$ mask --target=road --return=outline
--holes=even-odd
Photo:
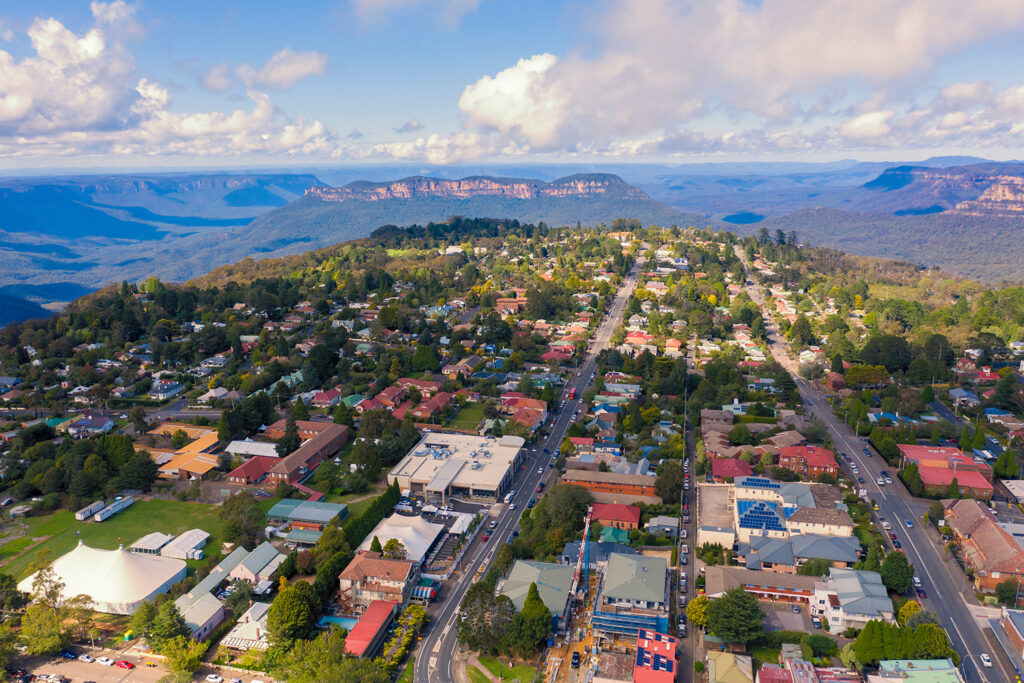
[[[920,578],[928,597],[921,601],[924,607],[936,614],[941,625],[949,635],[953,646],[962,656],[962,669],[966,680],[990,683],[1013,680],[1015,672],[1001,649],[987,639],[972,614],[966,596],[973,598],[973,591],[956,563],[944,561],[943,548],[937,541],[937,535],[922,523],[921,517],[931,502],[912,497],[895,475],[895,470],[868,444],[860,440],[844,422],[834,415],[826,399],[813,384],[799,377],[797,364],[786,351],[786,345],[775,326],[768,324],[768,341],[772,355],[794,378],[805,406],[809,413],[826,423],[837,452],[849,456],[859,469],[859,475],[848,470],[848,476],[878,504],[877,521],[887,520],[903,546],[902,550]],[[759,289],[755,287],[746,289],[753,300],[762,308],[767,322],[773,318],[765,308]],[[988,652],[997,666],[993,669],[984,669],[977,665],[976,657],[983,652]],[[877,480],[882,470],[887,470],[894,484],[879,486]],[[904,520],[910,520],[914,526],[907,529]],[[849,464],[843,459],[843,466],[849,469]],[[858,483],[858,477],[864,477],[864,483]]]
[[[576,410],[596,368],[596,355],[607,347],[614,332],[620,324],[629,298],[636,286],[636,273],[640,264],[640,260],[625,279],[602,322],[594,334],[590,348],[584,360],[565,385],[560,398],[565,400],[564,408],[557,412],[547,435],[539,440],[532,450],[533,460],[516,481],[515,511],[504,505],[497,519],[498,523],[487,542],[477,541],[462,560],[463,572],[452,584],[443,587],[443,601],[432,616],[415,656],[414,680],[447,683],[454,682],[453,655],[458,650],[457,635],[457,619],[462,598],[473,583],[479,566],[489,566],[498,548],[509,540],[530,498],[535,497],[537,484],[543,480],[547,486],[559,474],[552,466],[555,451],[564,438]],[[574,387],[576,391],[575,399],[568,400],[568,393]]]

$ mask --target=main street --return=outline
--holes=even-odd
[[[458,650],[457,635],[457,621],[463,596],[476,579],[478,566],[489,567],[498,548],[508,541],[531,497],[536,496],[536,487],[541,480],[548,484],[559,474],[553,467],[555,452],[562,441],[596,369],[596,357],[609,343],[614,332],[620,324],[629,298],[636,286],[636,274],[639,261],[626,277],[606,315],[596,330],[585,358],[566,384],[559,399],[566,402],[554,413],[554,421],[545,436],[539,439],[532,449],[533,459],[528,458],[526,468],[515,483],[517,491],[513,499],[516,510],[501,502],[496,526],[487,542],[477,540],[461,562],[461,574],[442,589],[441,602],[432,614],[426,632],[415,653],[414,680],[447,683],[454,682],[454,653]],[[575,389],[575,398],[568,399],[570,389]]]
[[[920,578],[928,597],[921,601],[925,608],[935,613],[962,658],[961,666],[966,680],[990,683],[1013,680],[1015,671],[996,642],[984,636],[983,629],[975,619],[969,599],[973,599],[973,591],[956,563],[943,559],[944,547],[937,542],[937,536],[923,524],[921,518],[929,502],[912,497],[895,475],[895,468],[890,467],[878,453],[854,434],[853,430],[833,413],[828,402],[815,385],[799,377],[797,364],[788,353],[785,342],[774,325],[768,323],[768,342],[772,355],[794,378],[807,412],[825,422],[844,467],[856,486],[867,490],[868,497],[878,505],[877,518],[887,520],[902,545],[902,550]],[[761,308],[767,321],[772,320],[758,287],[748,287],[746,291]],[[978,665],[977,656],[984,652],[989,653],[997,669],[985,669]],[[888,471],[894,484],[880,486],[877,482],[882,470]],[[843,455],[848,455],[860,472],[855,474]],[[913,523],[912,529],[905,526],[906,519]],[[737,247],[737,254],[743,258]]]

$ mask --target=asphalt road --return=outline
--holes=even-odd
[[[635,287],[638,263],[627,277],[617,293],[608,313],[596,331],[585,359],[566,384],[560,398],[565,400],[564,408],[557,412],[546,437],[540,438],[532,450],[533,457],[527,459],[527,466],[516,481],[515,511],[503,504],[497,517],[489,517],[486,522],[496,519],[498,523],[487,542],[478,539],[462,560],[463,574],[442,589],[442,602],[432,614],[425,633],[415,654],[414,680],[447,683],[454,682],[453,657],[458,648],[457,635],[457,621],[461,600],[473,582],[480,566],[489,567],[498,548],[508,540],[530,498],[539,495],[534,492],[539,481],[549,484],[557,475],[557,470],[547,467],[554,462],[554,452],[562,441],[580,403],[582,394],[591,381],[591,374],[596,371],[596,355],[609,344],[612,335],[621,322],[629,297]],[[567,397],[570,388],[576,388],[576,397],[570,401]],[[545,447],[552,452],[544,453]]]
[[[807,411],[827,423],[836,451],[850,456],[859,469],[859,474],[847,473],[859,487],[866,489],[869,497],[879,505],[876,518],[887,520],[902,545],[902,550],[914,567],[928,596],[921,601],[923,606],[936,614],[941,625],[949,635],[953,646],[961,655],[965,680],[991,683],[1013,680],[1014,670],[1001,649],[988,641],[972,615],[965,596],[973,596],[973,591],[955,562],[944,562],[942,546],[936,542],[937,535],[925,527],[920,518],[931,502],[911,496],[895,474],[895,470],[869,445],[859,439],[847,425],[834,415],[827,401],[812,384],[799,377],[795,361],[786,353],[785,344],[774,325],[769,325],[768,338],[772,356],[793,375]],[[996,666],[989,670],[978,665],[978,654],[988,652]],[[888,471],[894,484],[879,486],[876,481],[883,469]],[[763,302],[758,289],[750,288],[747,293],[763,308]],[[904,520],[913,522],[913,528],[906,528]],[[865,483],[859,483],[857,477],[864,477]],[[844,458],[843,467],[850,468]],[[766,320],[772,319],[766,310]]]

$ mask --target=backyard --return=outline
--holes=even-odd
[[[190,528],[199,528],[211,533],[207,548],[219,550],[220,523],[218,506],[199,503],[152,499],[140,501],[102,523],[76,521],[72,511],[59,511],[49,515],[27,518],[16,523],[24,525],[25,534],[0,546],[0,569],[20,580],[27,572],[27,568],[39,550],[49,550],[52,560],[73,549],[79,538],[89,546],[114,550],[121,543],[128,545],[145,535],[154,531],[177,535]],[[259,499],[259,506],[266,512],[278,499]]]
[[[471,431],[475,431],[484,418],[484,408],[482,404],[473,402],[468,402],[459,409],[452,417],[447,426],[456,429]]]

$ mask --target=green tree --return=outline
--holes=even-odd
[[[900,608],[897,614],[897,621],[900,626],[906,626],[908,620],[915,614],[921,611],[920,603],[915,600],[907,600]]]
[[[241,491],[229,496],[222,504],[219,513],[222,541],[238,544],[248,548],[253,548],[261,536],[264,519],[264,515],[255,499],[247,492]]]
[[[807,576],[822,576],[828,573],[831,566],[831,561],[824,558],[817,558],[806,561],[799,568],[797,574]]]
[[[291,419],[296,421],[303,420],[301,421],[309,420],[310,416],[309,409],[300,397],[295,401],[290,414]]]
[[[1018,469],[1014,452],[1007,447],[1000,455],[997,459],[993,467],[993,471],[996,476],[1002,478],[1015,478],[1018,473]]]
[[[375,534],[371,542],[370,549],[371,552],[383,552],[383,548],[378,538]]]
[[[1010,578],[997,584],[995,592],[997,599],[1003,604],[1014,607],[1018,592],[1018,584],[1014,579]]]
[[[729,641],[747,644],[763,633],[763,622],[764,615],[756,599],[741,587],[736,587],[725,592],[722,597],[712,601],[708,607],[706,628],[715,635]]]
[[[522,611],[514,617],[509,637],[507,641],[510,647],[522,657],[528,657],[536,653],[543,642],[547,637],[552,625],[552,616],[550,611],[544,604],[540,598],[536,583],[531,583]]]
[[[22,618],[20,637],[29,655],[51,655],[66,647],[70,640],[70,633],[64,624],[60,614],[52,610],[46,605],[42,603],[34,603],[27,608]]]
[[[918,626],[913,632],[913,640],[914,648],[913,657],[923,659],[943,659],[948,658],[952,659],[955,665],[960,666],[960,656],[953,648],[946,632],[937,624],[925,623]]]
[[[655,481],[655,491],[662,499],[665,504],[678,504],[683,485],[683,472],[681,462],[677,459],[669,459],[662,465]]]
[[[139,605],[129,621],[128,629],[136,637],[142,638],[147,640],[151,637],[153,625],[157,615],[157,609],[149,600],[143,600]]]
[[[952,499],[958,499],[961,495],[957,477],[953,477],[947,489],[945,497]]]
[[[970,444],[973,449],[982,450],[986,448],[986,436],[983,429],[980,425],[973,431],[972,439]]]
[[[881,578],[887,589],[897,594],[902,595],[908,591],[912,583],[913,567],[907,560],[905,555],[899,551],[895,551],[888,554],[882,564],[880,570]]]
[[[275,449],[279,457],[286,457],[300,447],[302,442],[299,435],[295,416],[287,418],[284,435],[276,443]]]
[[[382,551],[382,556],[388,559],[404,560],[407,556],[407,550],[404,544],[399,539],[391,538],[384,545]]]
[[[356,659],[346,654],[345,647],[345,637],[341,629],[333,628],[311,640],[297,640],[292,648],[280,656],[273,670],[276,679],[293,683],[320,683],[324,682],[351,683],[390,683],[392,679],[385,668],[379,665],[378,661],[370,659]]]
[[[920,474],[918,466],[915,462],[909,461],[901,472],[901,477],[912,495],[917,496],[921,496],[924,492],[924,486]]]
[[[934,501],[929,504],[927,514],[930,521],[937,524],[938,521],[944,519],[944,507],[940,501]]]
[[[17,654],[18,639],[16,634],[7,623],[0,622],[0,670],[6,669]]]
[[[705,594],[699,594],[690,601],[686,608],[686,615],[689,621],[700,628],[704,628],[707,622],[708,610],[710,600]]]
[[[185,635],[177,635],[164,643],[159,652],[166,657],[166,663],[176,680],[191,681],[192,675],[202,666],[203,657],[208,647],[208,642],[197,641]]]
[[[179,449],[188,444],[190,440],[187,433],[183,430],[179,429],[174,431],[170,438],[170,444],[172,448]]]
[[[163,644],[178,636],[190,637],[190,629],[173,601],[168,600],[161,604],[153,621],[149,638],[150,644],[158,650],[162,648]]]
[[[801,314],[797,318],[788,332],[788,336],[794,347],[800,348],[814,344],[816,340],[810,324],[807,318]]]
[[[312,634],[319,609],[318,601],[311,585],[302,580],[281,590],[272,602],[267,614],[267,629],[272,641],[276,644],[289,645],[296,639],[308,638]]]

